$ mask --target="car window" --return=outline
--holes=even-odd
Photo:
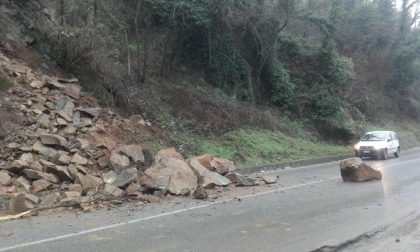
[[[383,141],[387,138],[386,133],[368,133],[364,135],[361,139],[363,141]]]
[[[392,138],[391,133],[388,133],[387,136],[387,140],[392,140]]]
[[[396,140],[397,140],[396,132],[395,134],[393,131],[392,136],[393,134],[393,139]]]

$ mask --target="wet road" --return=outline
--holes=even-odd
[[[402,153],[399,159],[394,158],[384,161],[365,161],[383,172],[383,180],[360,183],[342,183],[337,162],[274,172],[269,173],[280,176],[280,182],[272,186],[244,189],[227,192],[215,202],[198,202],[190,200],[175,201],[162,204],[151,204],[141,208],[134,205],[129,205],[109,211],[104,210],[88,214],[61,213],[61,215],[41,216],[4,223],[0,223],[0,251],[311,251],[327,245],[338,246],[367,232],[378,232],[407,216],[417,214],[420,209],[420,150]]]

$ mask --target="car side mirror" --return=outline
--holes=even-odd
[[[386,141],[389,142],[393,140],[389,139]]]

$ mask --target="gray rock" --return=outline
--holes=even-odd
[[[81,156],[78,153],[74,154],[74,155],[71,160],[71,163],[78,165],[86,165],[88,162],[89,161],[85,158]]]
[[[49,160],[52,161],[56,160],[59,156],[59,154],[56,150],[45,146],[39,141],[38,141],[32,146],[32,150],[35,152],[40,154],[44,156]]]
[[[67,147],[68,145],[67,140],[63,137],[59,135],[53,134],[42,134],[40,137],[41,142],[43,145],[52,146],[56,146]]]
[[[121,172],[117,179],[114,183],[114,185],[120,188],[125,188],[130,184],[137,181],[138,176],[138,172],[136,168],[130,168]]]
[[[52,187],[52,183],[44,179],[40,179],[33,182],[32,185],[31,189],[33,193],[36,193],[47,190],[51,185]]]
[[[108,172],[103,175],[103,179],[105,183],[110,184],[114,184],[114,182],[118,179],[118,175],[113,171],[110,171]]]
[[[76,108],[76,110],[85,114],[93,118],[97,118],[102,110],[103,109],[99,107],[89,108],[84,108],[78,107],[80,108]]]
[[[11,178],[8,173],[0,171],[0,186],[4,186],[8,185],[11,181]]]
[[[220,174],[209,170],[203,166],[201,164],[198,160],[193,158],[193,159],[189,160],[188,162],[191,168],[195,171],[198,178],[199,185],[202,187],[207,188],[211,188],[215,186],[226,186],[230,184],[232,182],[227,178],[225,177]]]
[[[29,179],[36,180],[43,179],[49,181],[49,182],[57,184],[59,181],[58,177],[52,174],[46,173],[42,171],[29,169],[24,169],[23,172],[27,178],[28,177]]]

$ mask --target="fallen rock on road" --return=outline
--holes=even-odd
[[[344,182],[360,182],[374,180],[382,180],[382,173],[374,169],[368,165],[363,162],[360,158],[356,157],[354,158],[345,159],[340,162],[340,169],[342,178]]]

